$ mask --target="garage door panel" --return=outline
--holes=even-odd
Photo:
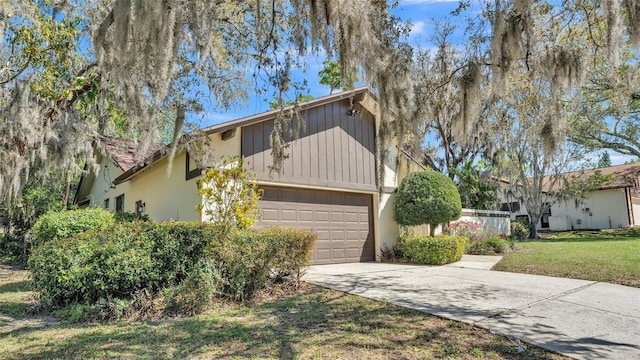
[[[265,187],[263,198],[260,202],[260,213],[263,217],[256,223],[256,228],[261,228],[267,226],[279,226],[292,227],[313,230],[319,235],[314,250],[313,264],[322,264],[365,261],[372,261],[374,258],[371,214],[372,210],[372,195],[313,190],[271,187]]]

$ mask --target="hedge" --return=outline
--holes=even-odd
[[[143,290],[155,294],[163,290],[167,297],[167,305],[178,311],[198,312],[214,296],[237,301],[245,301],[274,282],[291,276],[298,282],[301,268],[309,264],[309,256],[317,238],[314,232],[293,229],[271,228],[259,231],[251,230],[236,232],[224,240],[219,240],[220,227],[211,224],[178,222],[159,223],[150,221],[115,224],[106,229],[83,232],[67,238],[55,238],[40,244],[34,248],[28,263],[31,269],[34,288],[39,291],[42,304],[47,307],[63,307],[72,303],[92,304],[105,299],[128,298],[133,294]]]
[[[432,265],[442,265],[454,262],[460,260],[463,254],[469,238],[461,236],[445,235],[439,235],[437,236],[410,236],[402,237],[397,241],[396,246],[397,252],[404,258],[409,260],[414,263]]]
[[[138,290],[145,289],[152,291],[179,283],[186,277],[199,259],[203,257],[206,248],[215,238],[216,229],[212,225],[180,222],[165,223],[145,222],[112,224],[107,230],[95,230],[77,234],[69,238],[59,238],[42,243],[34,248],[28,262],[31,269],[34,288],[40,290],[42,305],[56,307],[78,302],[90,304],[102,298],[125,297]]]
[[[50,241],[56,241],[60,239],[73,236],[76,234],[92,230],[100,230],[112,225],[116,222],[113,213],[103,209],[97,208],[61,211],[49,212],[41,216],[33,226],[34,245]]]

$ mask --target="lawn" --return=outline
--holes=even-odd
[[[636,287],[640,287],[640,230],[626,230],[576,231],[541,235],[545,238],[534,241],[527,241],[517,244],[516,250],[506,255],[493,269],[494,270],[573,278],[613,283]]]
[[[132,323],[90,324],[65,323],[42,315],[25,315],[34,297],[29,288],[28,272],[2,267],[0,274],[0,359],[45,359],[53,358],[76,359],[108,358],[153,359],[183,358],[204,359],[218,358],[327,359],[386,359],[390,358],[403,359],[445,358],[452,359],[565,359],[565,357],[530,346],[520,355],[511,340],[467,324],[447,320],[391,305],[305,284],[301,294],[282,296],[252,307],[233,305],[221,305],[206,314],[185,318]]]

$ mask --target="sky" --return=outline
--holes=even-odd
[[[458,7],[459,0],[400,0],[398,7],[392,10],[393,14],[412,24],[409,36],[409,41],[413,46],[425,49],[434,46],[430,41],[434,29],[433,21],[451,20],[453,24],[459,24],[451,38],[454,43],[458,41],[462,42],[464,37],[465,18],[479,12],[480,5],[478,0],[471,0],[471,6],[458,17],[453,17],[449,14]],[[263,112],[269,110],[268,100],[257,96],[250,96],[248,103],[240,108],[234,108],[227,111],[205,111],[200,120],[200,126],[204,127]],[[330,91],[329,86],[321,85],[317,74],[322,68],[322,62],[327,58],[321,53],[308,58],[308,68],[294,71],[294,78],[307,80],[309,94],[316,98],[329,95]],[[624,155],[608,150],[613,165],[622,164],[636,158]],[[588,155],[596,163],[601,152]]]

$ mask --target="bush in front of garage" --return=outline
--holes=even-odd
[[[462,236],[444,235],[436,236],[404,236],[399,238],[395,246],[395,253],[400,257],[417,264],[436,265],[442,265],[458,261],[461,259],[468,241],[468,238]]]
[[[309,265],[309,256],[317,235],[310,231],[276,228],[236,231],[229,236],[220,236],[224,230],[215,225],[204,223],[138,221],[111,225],[107,228],[82,232],[67,238],[55,238],[35,246],[29,260],[34,287],[40,294],[41,304],[48,308],[63,308],[88,309],[87,318],[112,318],[134,313],[141,308],[148,309],[157,301],[171,314],[189,314],[205,310],[215,297],[242,302],[249,300],[258,292],[276,284],[298,284],[302,267]],[[127,304],[133,308],[126,310]]]

